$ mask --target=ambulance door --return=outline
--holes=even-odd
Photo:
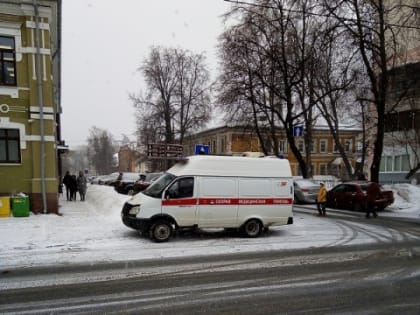
[[[237,178],[227,177],[206,177],[198,177],[198,190],[199,204],[197,212],[198,214],[198,227],[237,227],[238,201]]]
[[[181,227],[192,226],[196,224],[197,198],[195,192],[195,182],[194,177],[178,177],[164,192],[162,203],[162,213],[172,216]]]

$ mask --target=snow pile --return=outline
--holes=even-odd
[[[389,206],[386,210],[393,211],[395,216],[420,217],[420,186],[416,185],[406,184],[395,184],[393,185],[384,185],[384,189],[391,190],[393,191],[395,200],[393,204]]]
[[[119,194],[111,187],[98,185],[89,185],[85,201],[68,201],[60,195],[60,212],[63,216],[51,215],[36,215],[32,214],[28,217],[15,217],[0,218],[0,271],[9,268],[16,268],[57,264],[66,264],[123,261],[172,257],[221,254],[275,250],[358,244],[377,241],[383,233],[385,238],[389,237],[380,226],[369,225],[369,236],[359,232],[357,237],[343,235],[343,226],[335,219],[341,215],[346,216],[345,211],[334,211],[334,216],[325,218],[316,217],[315,205],[305,206],[307,214],[301,211],[295,212],[293,225],[272,227],[268,233],[258,238],[252,239],[229,235],[218,230],[180,236],[172,239],[167,243],[155,243],[144,237],[140,237],[137,232],[123,225],[120,214],[123,205],[130,197]],[[395,203],[378,216],[413,218],[419,219],[420,211],[420,187],[404,184],[391,186],[396,198]],[[360,224],[365,224],[364,213],[358,213],[361,219]],[[371,232],[376,237],[369,237]]]

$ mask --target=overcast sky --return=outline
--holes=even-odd
[[[137,70],[153,45],[162,45],[191,50],[195,53],[205,53],[209,67],[214,77],[217,68],[216,51],[217,38],[223,29],[221,16],[230,7],[229,3],[221,0],[63,0],[62,58],[62,137],[70,147],[86,144],[86,140],[92,126],[109,130],[118,141],[125,134],[134,140],[135,123],[133,106],[128,97],[129,93],[137,93],[143,88],[141,75]]]

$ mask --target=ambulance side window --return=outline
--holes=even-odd
[[[172,184],[168,189],[167,194],[171,199],[192,197],[193,196],[194,186],[194,178],[192,177],[185,177],[179,179]]]

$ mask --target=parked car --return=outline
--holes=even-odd
[[[138,180],[140,179],[142,174],[138,173],[126,172],[122,172],[124,173],[120,173],[114,185],[115,190],[119,193],[123,194],[127,194],[132,191],[133,184]]]
[[[365,211],[367,204],[367,196],[366,192],[370,182],[364,181],[359,182],[348,182],[337,185],[327,192],[327,206],[334,208],[340,208],[359,211]],[[378,210],[383,210],[394,202],[394,196],[392,191],[384,190],[381,186],[381,191],[382,197],[375,202],[376,206]]]
[[[155,180],[160,177],[163,173],[162,172],[159,172],[155,173],[147,173],[141,176],[140,180],[136,181],[133,185],[132,190],[127,194],[136,194],[141,191],[142,191],[146,188]]]
[[[316,203],[317,196],[319,189],[320,188],[318,183],[312,180],[306,179],[295,179],[294,182],[294,199],[295,203]]]
[[[116,172],[106,175],[101,175],[96,177],[92,182],[92,184],[107,185],[111,182],[115,181],[118,178],[119,174],[118,172]]]

